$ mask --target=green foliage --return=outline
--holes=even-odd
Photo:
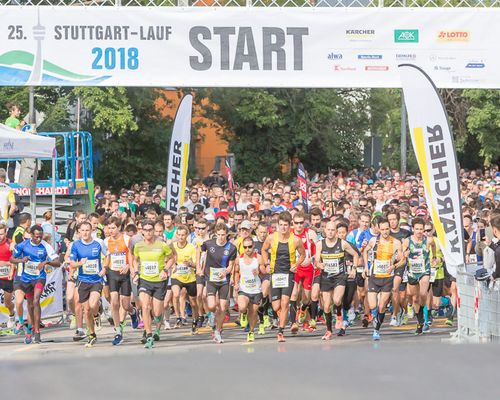
[[[309,170],[325,172],[331,167],[349,168],[360,164],[360,150],[363,136],[366,129],[365,92],[358,90],[346,90],[342,91],[311,89],[213,89],[200,92],[199,101],[206,95],[212,104],[217,104],[218,108],[205,107],[207,116],[216,120],[224,129],[221,133],[229,142],[230,152],[234,153],[237,165],[236,176],[241,183],[259,179],[263,176],[280,177],[280,165],[289,163],[296,157],[302,161]]]
[[[467,118],[467,123],[470,131],[477,139],[481,147],[480,154],[484,159],[486,165],[489,165],[493,162],[498,162],[500,159],[500,90],[493,90],[470,89],[464,91],[464,96],[470,100],[471,104]]]

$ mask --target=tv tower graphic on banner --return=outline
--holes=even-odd
[[[42,40],[44,40],[46,31],[45,26],[40,25],[40,12],[41,11],[37,10],[37,24],[33,28],[33,36],[37,43],[36,54],[35,52],[33,67],[32,71],[27,83],[28,86],[32,86],[41,84],[43,71],[42,70],[43,57],[42,54]]]

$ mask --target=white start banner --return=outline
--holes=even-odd
[[[500,33],[500,8],[313,8],[199,7],[185,8],[163,7],[22,7],[0,6],[0,86],[34,85],[60,86],[272,87],[402,87],[396,65],[409,62],[425,70],[439,88],[500,88],[500,53],[497,46]]]
[[[48,271],[47,278],[43,293],[40,300],[42,312],[42,318],[59,314],[63,312],[63,272],[61,268],[55,268]],[[5,306],[4,301],[4,293],[0,289],[0,323],[4,323],[8,321],[9,311]],[[24,315],[26,321],[28,313],[26,301],[24,304]],[[13,301],[15,304],[15,296],[13,296]]]

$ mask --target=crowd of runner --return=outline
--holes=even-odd
[[[96,188],[95,213],[76,212],[63,237],[52,240],[51,226],[36,225],[28,213],[20,213],[15,229],[0,223],[0,287],[4,292],[4,302],[10,313],[8,324],[16,334],[24,334],[25,343],[40,342],[41,314],[40,300],[49,268],[64,268],[65,302],[74,341],[84,341],[89,348],[95,344],[104,312],[103,297],[109,305],[109,321],[115,330],[112,345],[121,345],[130,320],[131,329],[142,329],[142,345],[151,349],[164,329],[174,329],[190,323],[193,336],[205,326],[212,328],[212,341],[223,344],[223,325],[230,319],[229,308],[239,312],[238,324],[247,332],[247,341],[254,342],[255,336],[274,332],[279,342],[285,342],[285,333],[312,332],[321,329],[323,341],[342,335],[354,324],[373,328],[373,340],[380,340],[384,321],[395,327],[416,318],[416,336],[430,331],[433,319],[444,313],[447,325],[453,325],[457,304],[456,281],[448,272],[426,204],[423,184],[418,176],[401,178],[397,172],[381,168],[376,174],[368,170],[311,176],[307,200],[302,198],[296,184],[268,179],[229,191],[217,173],[200,182],[189,182],[184,203],[177,214],[166,211],[166,188],[143,182],[121,190]],[[500,260],[500,248],[495,237],[500,237],[500,171],[496,167],[483,171],[460,171],[467,262],[481,262],[486,247]],[[7,185],[2,190],[10,204],[8,212],[11,216],[15,205]],[[24,315],[23,304],[26,300],[28,315]]]

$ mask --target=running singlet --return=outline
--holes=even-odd
[[[270,263],[271,269],[271,273],[285,273],[289,275],[291,267],[295,265],[296,259],[296,251],[294,241],[295,236],[291,232],[287,242],[285,243],[279,242],[278,234],[279,233],[275,232],[273,238],[273,244],[271,247],[271,258]]]
[[[188,243],[181,249],[176,241],[173,245],[177,255],[177,263],[175,272],[172,276],[172,279],[175,279],[183,283],[190,283],[196,281],[196,275],[194,267],[196,264],[196,256],[197,250],[194,244]],[[188,266],[189,262],[190,262],[192,266]]]
[[[0,261],[6,262],[10,262],[9,261],[12,255],[12,253],[10,249],[11,241],[10,239],[6,239],[3,243],[0,243]],[[8,280],[10,273],[10,265],[6,265],[4,266],[0,266],[0,279],[3,280]]]
[[[206,252],[205,273],[205,277],[208,281],[220,284],[227,284],[227,275],[220,273],[225,271],[229,265],[229,262],[235,260],[237,256],[237,247],[228,241],[225,245],[221,246],[217,244],[214,238],[203,243],[201,247],[201,252]]]
[[[240,290],[241,291],[247,294],[257,294],[261,293],[261,281],[258,273],[254,275],[253,271],[258,269],[259,267],[257,254],[254,254],[252,260],[250,264],[246,264],[244,260],[244,256],[240,256],[239,263],[240,278],[239,282]]]
[[[338,238],[335,243],[332,247],[328,247],[325,238],[322,242],[321,259],[324,265],[323,276],[327,278],[331,278],[340,274],[344,274],[346,272],[345,259],[345,253],[342,247],[342,241]]]
[[[78,281],[86,283],[99,283],[103,282],[103,278],[99,274],[102,269],[101,257],[107,255],[106,250],[102,241],[93,239],[90,243],[86,243],[79,239],[72,244],[70,256],[70,260],[78,262],[86,258],[86,262],[78,268]]]
[[[58,257],[53,248],[46,242],[42,240],[38,245],[34,245],[30,240],[26,240],[14,247],[13,256],[18,259],[26,257],[30,259],[24,265],[21,277],[21,281],[26,282],[30,282],[40,280],[46,280],[46,274],[45,269],[39,270],[38,265],[44,261],[53,261]]]
[[[15,198],[13,189],[9,185],[5,183],[0,183],[0,207],[1,219],[6,225],[9,219],[9,208],[11,203],[15,203]]]
[[[387,241],[383,242],[378,238],[374,250],[374,256],[372,270],[372,275],[377,278],[386,278],[390,277],[394,275],[394,269],[389,274],[388,270],[391,265],[391,261],[394,255],[394,237],[389,236]]]
[[[306,255],[306,258],[310,258],[314,255],[316,251],[316,247],[315,243],[310,240],[308,234],[308,228],[305,228],[301,234],[299,235],[294,233],[294,235],[298,237],[302,240]],[[298,268],[310,270],[312,271],[314,268],[312,262],[311,263],[305,266],[299,266]]]
[[[410,237],[409,244],[409,249],[408,266],[409,274],[413,276],[417,275],[430,274],[430,262],[429,251],[427,248],[427,241],[425,237],[422,242],[418,243],[414,242]]]
[[[109,268],[111,271],[120,272],[127,264],[128,259],[130,238],[127,236],[121,235],[118,239],[114,239],[111,237],[106,238],[104,242],[110,256],[110,263]]]
[[[139,276],[141,280],[145,280],[151,282],[162,282],[160,275],[165,266],[165,259],[172,254],[171,248],[165,243],[157,239],[155,242],[149,245],[145,241],[141,241],[136,244],[134,248],[134,256],[139,258],[140,266]]]

